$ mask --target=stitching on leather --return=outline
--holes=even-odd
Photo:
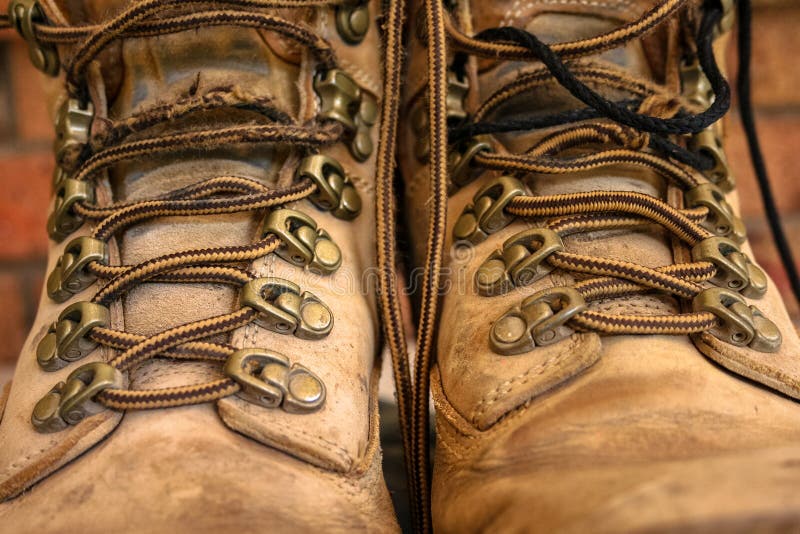
[[[437,441],[437,445],[441,445],[450,455],[459,460],[464,460],[465,455],[461,454],[457,448],[449,443],[451,440],[450,432],[444,430],[440,424],[437,424],[436,427],[438,439]],[[470,445],[461,446],[462,451],[468,451],[474,450],[474,446]]]
[[[47,451],[53,447],[57,443],[56,440],[51,440],[48,445],[44,447],[37,451],[30,453],[22,458],[16,462],[11,464],[7,469],[0,473],[0,478],[4,478],[18,468],[21,467],[34,457],[39,455]]]
[[[355,78],[357,83],[371,92],[380,103],[381,95],[380,86],[375,79],[358,66],[346,60],[339,58],[337,61],[342,68],[349,74]]]
[[[568,344],[557,354],[537,365],[501,383],[497,387],[482,398],[473,411],[470,418],[472,423],[476,426],[478,418],[485,414],[489,407],[495,403],[502,397],[512,391],[515,385],[524,385],[532,379],[542,374],[552,366],[561,362],[565,357],[572,353],[577,345],[576,339],[572,338]]]
[[[357,77],[356,82],[363,87],[364,86],[380,100],[381,90],[381,84],[377,82],[374,78],[361,68],[348,61],[341,58],[337,58],[337,63],[352,76]],[[324,9],[319,9],[319,22],[318,27],[326,28],[330,28],[332,23],[329,21],[328,14]]]
[[[311,434],[304,430],[297,430],[297,427],[276,421],[271,421],[269,426],[273,426],[283,430],[290,430],[314,441],[315,440],[317,445],[327,445],[334,449],[333,452],[340,455],[340,459],[344,460],[346,464],[351,464],[352,460],[347,450],[335,443],[328,440],[321,436]],[[327,462],[329,460],[320,456],[319,456],[311,451],[303,451],[302,453],[313,457],[323,462]],[[245,411],[250,415],[256,417],[257,415],[248,410]]]
[[[708,333],[704,333],[700,336],[689,336],[692,341],[701,353],[740,376],[757,381],[765,386],[782,392],[797,399],[797,394],[800,390],[800,381],[793,379],[793,375],[778,367],[761,364],[747,357],[745,350],[738,350],[720,341]],[[707,347],[712,354],[701,349],[700,345]]]

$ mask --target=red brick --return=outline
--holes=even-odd
[[[33,153],[19,154],[0,153],[0,215],[0,260],[14,260],[38,258],[46,254],[48,242],[45,228],[50,196],[53,156],[49,150],[44,149]]]
[[[782,114],[762,113],[757,115],[757,126],[763,151],[766,159],[772,185],[779,210],[786,214],[800,211],[800,182],[797,178],[800,174],[800,158],[797,151],[800,146],[800,113],[786,113]],[[726,147],[731,166],[736,176],[742,204],[742,213],[746,216],[762,215],[761,201],[752,167],[746,142],[738,116],[732,115],[730,134]]]
[[[0,300],[3,306],[3,319],[0,323],[0,338],[3,342],[0,346],[0,365],[12,363],[16,360],[24,342],[28,327],[25,315],[25,307],[19,278],[13,274],[6,272],[0,272]]]
[[[24,41],[18,39],[9,44],[9,68],[13,75],[11,80],[13,97],[12,103],[16,126],[18,139],[22,141],[49,141],[53,139],[54,133],[53,124],[48,114],[45,93],[43,88],[44,76],[32,66],[28,57],[28,49]]]
[[[27,321],[32,323],[37,306],[43,290],[46,277],[46,257],[42,257],[31,261],[26,264],[26,284],[24,297],[29,303]]]

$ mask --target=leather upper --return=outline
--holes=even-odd
[[[596,531],[600,532],[663,531],[729,527],[734,531],[754,526],[796,525],[799,502],[791,488],[800,481],[791,467],[800,455],[800,387],[800,341],[773,282],[762,299],[750,301],[779,326],[784,340],[778,353],[768,354],[727,344],[712,336],[601,336],[595,333],[576,333],[557,343],[514,356],[497,355],[489,346],[489,332],[495,320],[524,298],[548,287],[570,285],[575,278],[559,269],[535,283],[490,298],[477,293],[474,278],[478,267],[511,236],[537,223],[521,218],[472,248],[453,247],[453,228],[459,215],[481,187],[500,173],[487,171],[452,194],[449,203],[444,275],[447,292],[442,298],[436,367],[432,377],[437,436],[433,475],[433,521],[436,532]],[[656,1],[560,2],[459,2],[452,13],[458,27],[468,35],[502,25],[527,29],[546,42],[561,42],[598,35],[633,20]],[[615,166],[577,174],[521,176],[531,196],[593,191],[634,191],[666,199],[680,207],[681,193],[653,173],[638,168]],[[687,259],[687,254],[662,234],[650,229],[584,232],[564,239],[566,251],[658,267]],[[676,24],[668,23],[645,39],[591,58],[595,61],[625,65],[627,72],[679,90]],[[417,156],[414,124],[406,124],[400,147],[406,197],[406,213],[415,265],[424,262],[429,178],[427,161]],[[463,103],[470,114],[499,87],[542,65],[532,62],[499,62],[471,57],[465,70],[470,89]],[[549,88],[521,95],[496,113],[508,117],[522,111],[556,111],[581,105],[563,90]],[[661,314],[680,312],[679,303],[672,298],[650,295],[597,301],[592,308],[612,313]],[[408,114],[425,105],[425,42],[411,37],[410,78],[405,101]],[[494,135],[491,141],[511,152],[522,152],[552,130]],[[727,196],[730,203],[739,206],[735,192]]]
[[[232,346],[274,349],[312,370],[327,386],[325,407],[313,414],[296,414],[255,406],[235,396],[209,405],[128,414],[107,410],[59,433],[38,434],[29,423],[34,403],[73,368],[47,373],[37,367],[34,348],[65,305],[56,304],[43,295],[36,322],[21,354],[0,429],[0,497],[13,500],[0,507],[0,523],[20,524],[47,499],[68,498],[74,487],[71,476],[91,479],[111,471],[132,478],[155,491],[131,494],[145,508],[158,506],[158,499],[168,499],[162,474],[141,462],[171,463],[177,451],[185,450],[187,461],[171,467],[176,487],[201,475],[211,499],[230,500],[209,483],[246,499],[261,493],[265,501],[229,524],[254,529],[255,512],[275,509],[277,530],[366,528],[370,530],[392,530],[397,527],[380,468],[377,428],[378,328],[373,289],[363,275],[374,263],[374,241],[369,237],[374,225],[374,156],[359,163],[342,143],[322,150],[340,161],[362,198],[362,213],[353,221],[343,221],[304,200],[288,206],[308,214],[338,243],[344,261],[337,272],[326,277],[292,265],[273,254],[250,266],[255,275],[287,278],[319,297],[334,313],[334,327],[329,337],[315,342],[277,334],[254,325],[237,330],[230,339]],[[92,68],[91,89],[97,121],[122,118],[153,105],[224,85],[271,97],[278,108],[305,121],[317,115],[321,105],[312,85],[318,66],[308,52],[287,39],[256,29],[217,26],[157,37],[124,39],[106,50]],[[96,182],[99,203],[150,198],[203,179],[223,175],[249,177],[272,187],[288,185],[303,151],[283,143],[254,147],[223,149],[212,147],[117,165]],[[111,264],[134,264],[160,255],[198,247],[229,246],[252,243],[261,228],[263,213],[219,216],[160,218],[134,226],[111,243]],[[232,311],[239,295],[227,286],[208,284],[151,284],[140,285],[112,308],[112,327],[149,336],[169,327]],[[370,30],[361,45],[346,44],[336,30],[334,7],[275,10],[277,15],[305,24],[333,45],[339,64],[364,91],[380,99],[382,74],[376,18],[380,13],[380,2],[370,2]],[[152,361],[132,374],[131,388],[152,389],[203,382],[219,373],[205,364]],[[124,1],[70,2],[49,1],[42,4],[50,21],[77,24],[105,20],[128,3]],[[84,505],[105,508],[124,496],[113,492]],[[108,517],[108,526],[122,525],[134,512],[123,509]],[[52,244],[48,269],[52,269],[64,246]],[[111,351],[97,350],[84,361],[110,359]],[[100,287],[96,284],[69,301],[86,300]],[[12,499],[41,479],[47,482],[27,495]],[[83,524],[75,517],[64,517],[62,527]],[[212,126],[216,117],[209,113],[198,120]],[[352,508],[352,520],[335,514]],[[198,516],[196,525],[212,530],[213,520],[205,525]],[[217,459],[215,451],[224,450],[230,459]],[[378,127],[371,129],[372,142],[377,145]],[[330,515],[313,509],[330,506]],[[208,510],[222,518],[224,510]],[[124,468],[114,464],[133,462]]]

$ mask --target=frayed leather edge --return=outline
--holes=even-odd
[[[122,417],[111,414],[105,416],[99,415],[88,419],[73,429],[69,436],[41,454],[35,461],[4,480],[0,485],[0,503],[17,496],[29,487],[65,466],[75,458],[90,450],[105,436],[109,434],[115,429]],[[81,445],[84,440],[93,441],[91,445],[71,457],[70,453]],[[105,428],[109,423],[114,425],[109,429]],[[99,437],[95,437],[98,431],[103,435]]]
[[[263,431],[258,423],[261,415],[258,410],[266,409],[257,406],[253,406],[245,400],[228,397],[229,402],[216,402],[217,411],[223,423],[230,429],[287,455],[309,463],[319,468],[334,472],[345,473],[349,472],[353,466],[353,462],[349,455],[335,443],[321,436],[309,434],[304,434],[304,441],[313,443],[319,447],[326,447],[332,454],[332,458],[326,458],[317,453],[313,447],[308,447],[296,442],[288,445],[280,439],[283,435],[279,433],[275,434]],[[289,425],[281,424],[273,421],[270,425],[270,431],[289,430]]]
[[[441,379],[441,374],[437,364],[431,369],[431,391],[436,411],[437,419],[442,418],[446,420],[454,429],[464,436],[471,437],[478,435],[480,432],[465,418],[460,414],[447,397]]]
[[[800,383],[788,376],[778,371],[765,368],[758,369],[739,358],[736,351],[728,349],[723,343],[709,334],[704,334],[690,336],[697,349],[707,357],[725,368],[736,374],[754,381],[776,391],[800,401]]]
[[[379,402],[379,388],[381,373],[381,357],[376,357],[374,364],[371,378],[370,391],[370,405],[368,439],[367,446],[361,458],[355,462],[349,474],[354,476],[358,476],[362,475],[368,471],[380,449],[380,425]]]
[[[527,404],[579,376],[599,361],[601,353],[601,344],[598,336],[590,336],[582,334],[574,334],[561,348],[558,352],[537,363],[523,372],[507,380],[482,398],[472,411],[469,418],[473,426],[480,430],[488,430],[507,415],[519,406]],[[519,391],[525,396],[518,405],[503,413],[490,414],[490,406]],[[549,372],[553,373],[549,380],[537,383],[529,384],[528,381]]]

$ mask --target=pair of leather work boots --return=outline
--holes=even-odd
[[[392,353],[415,531],[457,532],[789,531],[800,528],[800,344],[777,288],[752,260],[723,146],[731,92],[719,65],[738,14],[742,39],[749,38],[750,6],[747,0],[417,0],[408,5],[396,0],[11,0],[8,21],[29,44],[32,62],[48,75],[56,133],[48,276],[34,325],[0,402],[0,532],[280,532],[397,531],[399,527],[382,473],[377,398],[381,347]],[[395,266],[403,253],[412,282],[418,329],[415,359],[408,358]],[[435,404],[435,455],[428,459],[429,391]],[[397,224],[404,225],[410,250],[395,251]]]

